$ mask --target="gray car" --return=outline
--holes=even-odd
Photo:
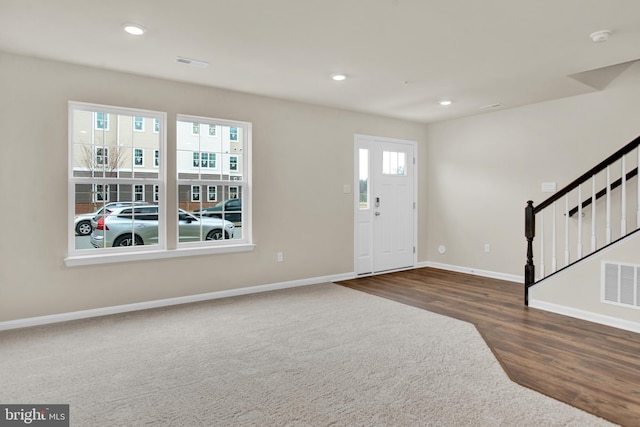
[[[95,226],[95,223],[102,213],[116,207],[126,206],[130,206],[134,204],[133,202],[110,202],[101,207],[94,212],[74,215],[74,226],[76,234],[81,236],[85,236],[90,234]]]
[[[115,208],[109,213],[98,220],[90,238],[91,243],[95,248],[141,245],[153,245],[158,243],[158,205],[144,205]],[[217,218],[199,218],[179,208],[179,242],[195,242],[207,240],[219,240],[232,238],[234,233],[234,226],[231,222]]]

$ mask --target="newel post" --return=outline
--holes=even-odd
[[[535,219],[533,201],[529,200],[525,209],[525,236],[527,240],[527,258],[525,268],[525,272],[524,279],[525,277],[524,289],[525,305],[528,305],[528,288],[534,283],[535,271],[533,260],[533,242],[535,235]]]

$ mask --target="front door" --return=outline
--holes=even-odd
[[[356,169],[355,244],[355,268],[357,274],[367,274],[415,266],[415,211],[415,142],[359,135],[355,136]]]

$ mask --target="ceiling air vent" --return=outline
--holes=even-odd
[[[191,66],[199,68],[204,68],[208,67],[209,64],[206,62],[188,58],[182,57],[177,57],[175,62],[182,64]]]

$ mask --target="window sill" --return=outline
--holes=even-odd
[[[70,256],[64,259],[65,265],[69,267],[104,264],[123,262],[139,261],[193,256],[215,254],[245,252],[253,251],[255,244],[245,243],[244,244],[232,245],[221,247],[197,247],[181,248],[170,250],[155,250],[121,253],[117,253],[82,255],[76,255]]]

